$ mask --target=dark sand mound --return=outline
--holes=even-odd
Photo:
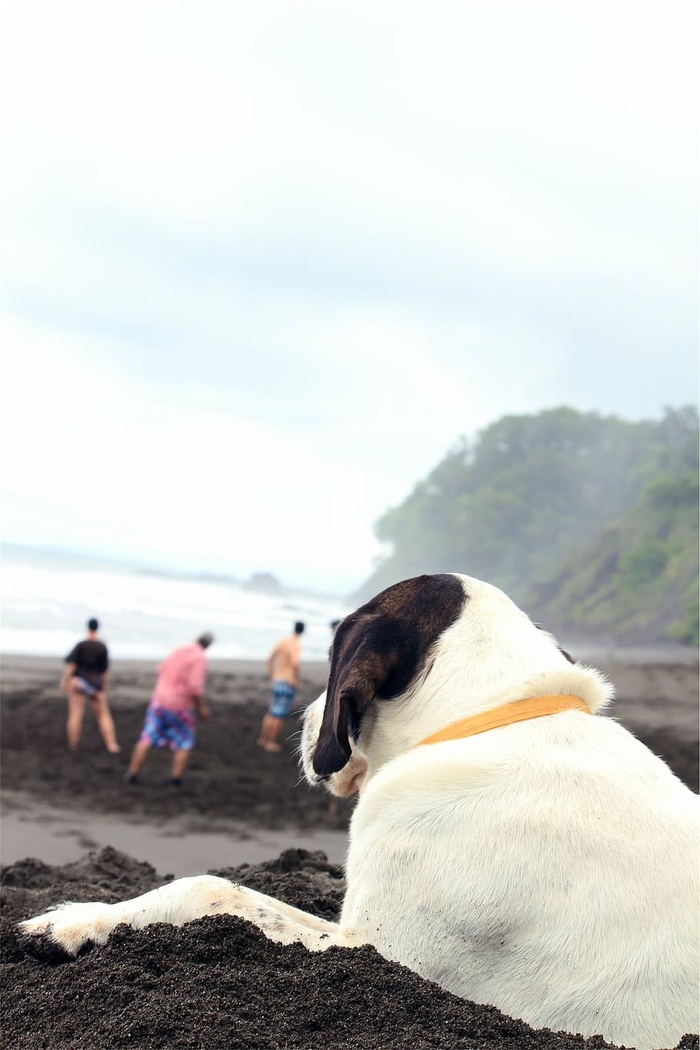
[[[580,1050],[611,1046],[603,1040],[534,1029],[495,1010],[458,999],[400,966],[382,959],[373,948],[335,949],[313,955],[299,945],[276,946],[245,921],[225,916],[199,920],[179,929],[160,925],[137,932],[122,926],[105,946],[66,964],[26,956],[16,937],[14,922],[63,898],[116,900],[147,891],[161,882],[153,869],[109,848],[63,868],[50,868],[37,861],[23,862],[3,869],[2,910],[3,981],[2,1022],[5,1045],[16,1050],[99,1050],[119,1047],[290,1050],[325,1047],[371,1050],[446,1048],[492,1050]],[[342,870],[327,863],[323,854],[293,850],[266,864],[219,870],[215,872],[330,918],[336,917],[343,893]],[[698,1038],[688,1036],[678,1045],[685,1050],[698,1047]]]

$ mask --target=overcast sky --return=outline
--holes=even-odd
[[[243,575],[270,570],[286,582],[342,591],[362,582],[379,551],[372,525],[387,508],[400,502],[462,435],[471,436],[505,414],[534,412],[561,404],[634,418],[659,417],[663,406],[697,402],[697,6],[663,3],[300,2],[2,5],[0,35],[2,245],[0,249],[4,540]]]

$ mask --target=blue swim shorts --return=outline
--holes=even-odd
[[[140,737],[140,741],[157,748],[166,747],[173,751],[182,750],[191,750],[194,746],[196,738],[196,718],[194,712],[184,711],[177,713],[151,703],[147,710],[143,730]]]
[[[278,718],[285,718],[289,714],[296,692],[296,688],[284,681],[275,681],[273,684],[273,694],[269,709],[269,715]]]

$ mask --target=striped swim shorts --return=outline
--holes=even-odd
[[[295,687],[284,681],[274,681],[272,689],[272,698],[268,712],[272,717],[281,718],[285,718],[289,714],[296,692]]]

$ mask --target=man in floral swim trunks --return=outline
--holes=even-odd
[[[197,718],[207,721],[210,712],[204,701],[204,691],[207,667],[205,651],[214,641],[212,633],[205,632],[193,643],[174,650],[159,667],[156,685],[146,713],[144,728],[132,754],[131,762],[123,780],[133,785],[152,747],[168,747],[173,752],[170,785],[181,787],[183,775],[196,739]]]
[[[268,672],[272,681],[272,697],[268,711],[263,720],[257,744],[268,752],[280,752],[281,748],[278,742],[278,737],[285,719],[289,713],[299,685],[300,649],[300,639],[305,627],[304,622],[296,622],[293,634],[282,639],[276,644],[267,661]]]

